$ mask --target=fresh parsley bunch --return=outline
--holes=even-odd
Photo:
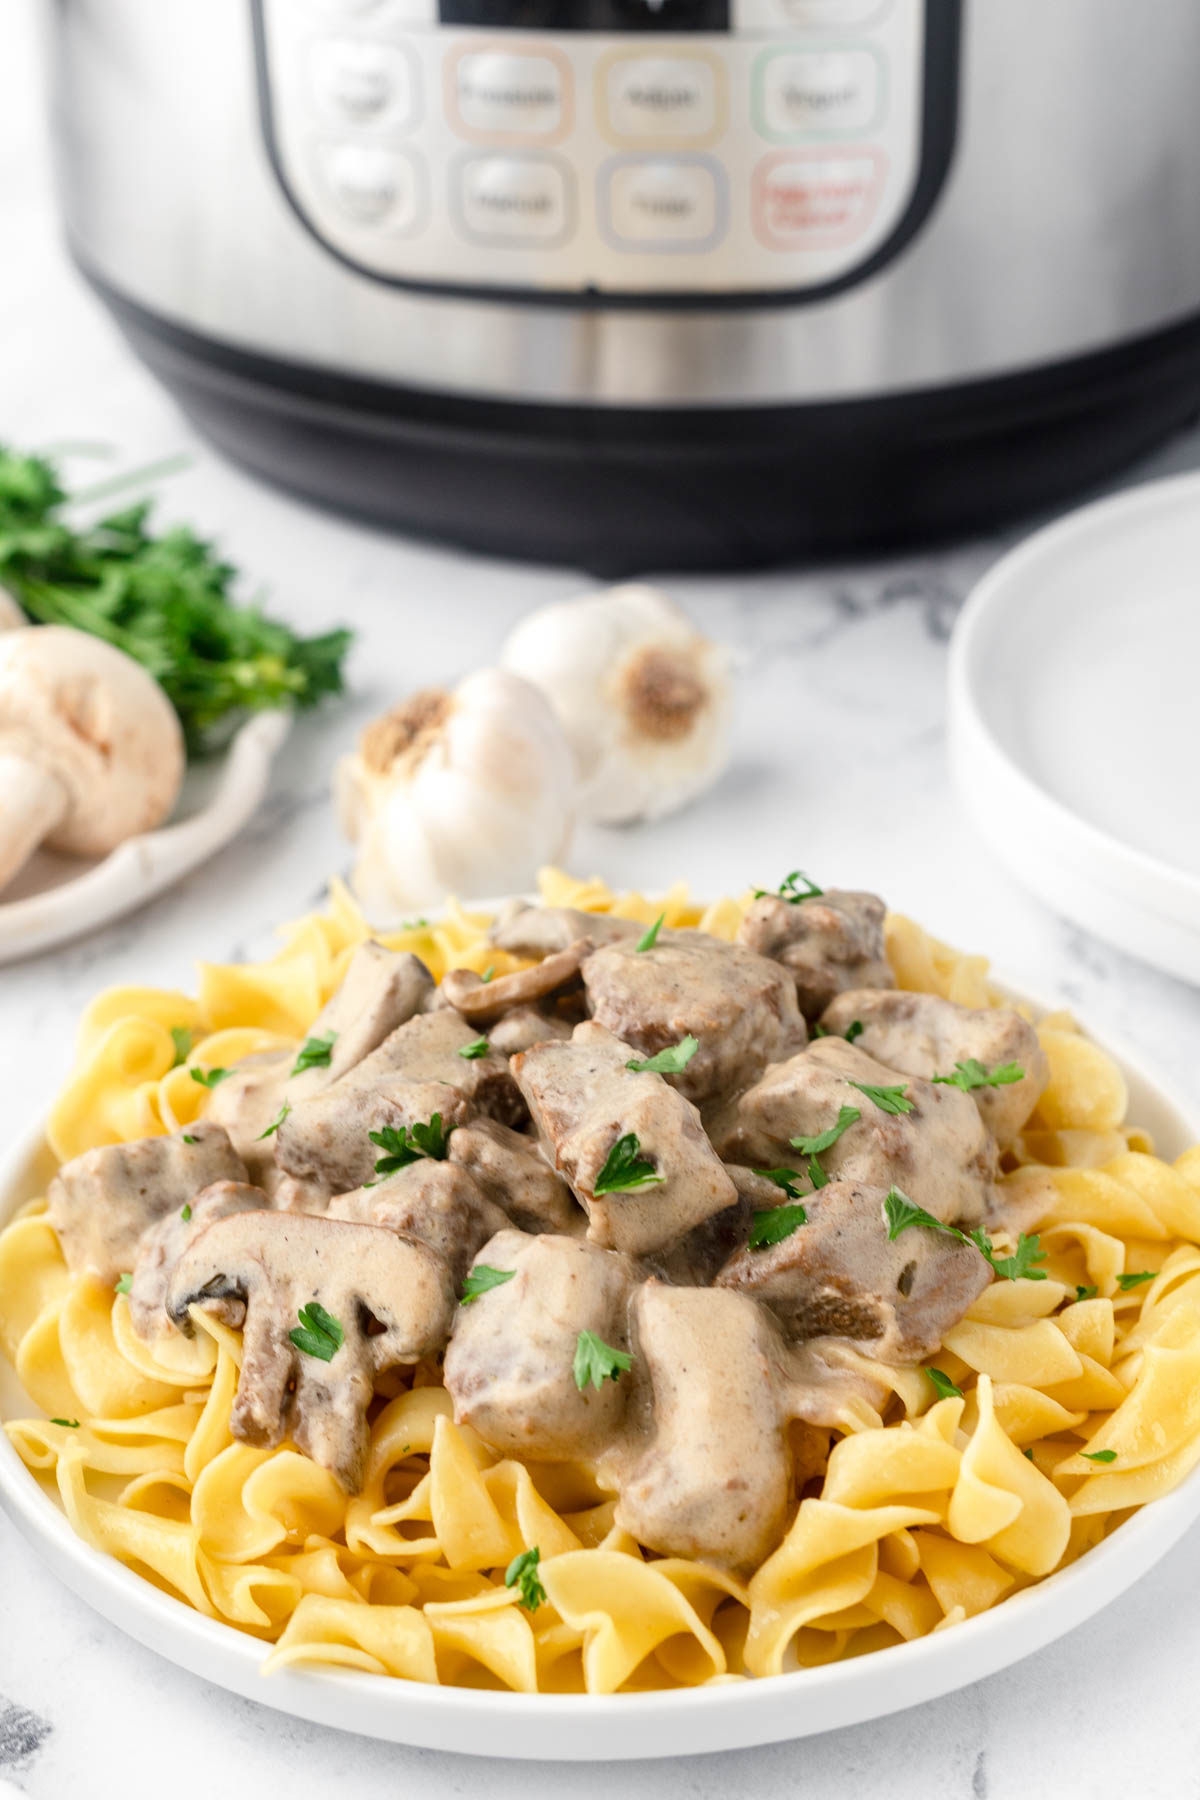
[[[0,582],[34,623],[69,626],[102,638],[141,663],[160,683],[177,710],[191,755],[218,748],[244,713],[290,705],[306,709],[343,688],[342,667],[351,636],[343,629],[304,639],[254,606],[237,605],[231,598],[236,569],[219,558],[213,545],[183,526],[156,534],[149,529],[150,502],[138,503],[77,529],[65,515],[70,499],[51,460],[0,447]]]

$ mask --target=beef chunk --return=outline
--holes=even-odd
[[[573,1239],[550,1235],[531,1237],[506,1229],[483,1246],[476,1260],[490,1267],[515,1272],[512,1280],[485,1292],[458,1309],[445,1362],[445,1383],[454,1401],[456,1421],[470,1424],[496,1451],[535,1460],[554,1461],[595,1456],[621,1426],[630,1387],[627,1376],[579,1389],[573,1371],[579,1333],[590,1330],[615,1350],[628,1350],[627,1301],[635,1270],[626,1258]]]
[[[434,985],[428,968],[413,954],[391,951],[370,939],[355,949],[341,984],[310,1028],[309,1037],[334,1036],[329,1064],[305,1070],[289,1080],[286,1097],[294,1105],[333,1084],[375,1050],[398,1028],[423,1010]]]
[[[71,1270],[87,1273],[108,1286],[131,1270],[142,1234],[164,1216],[178,1212],[211,1182],[245,1182],[247,1172],[224,1130],[208,1120],[193,1123],[182,1132],[93,1149],[62,1166],[48,1189],[49,1216]]]
[[[542,1044],[514,1059],[513,1067],[546,1151],[588,1211],[590,1242],[636,1255],[658,1251],[736,1200],[736,1191],[707,1140],[696,1109],[657,1074],[634,1074],[625,1067],[636,1051],[596,1023],[580,1025],[569,1043]],[[651,1163],[659,1179],[645,1185],[599,1194],[594,1190],[611,1151],[629,1133],[638,1139],[638,1157]]]
[[[971,1098],[956,1088],[934,1085],[889,1069],[839,1038],[827,1037],[810,1044],[804,1052],[767,1070],[763,1078],[709,1122],[712,1139],[723,1159],[756,1168],[789,1166],[804,1176],[806,1161],[790,1142],[796,1136],[815,1137],[835,1124],[842,1106],[856,1107],[861,1115],[819,1159],[826,1176],[867,1185],[897,1186],[941,1221],[973,1226],[984,1220],[995,1200],[996,1145]],[[897,1115],[883,1109],[851,1083],[884,1088],[901,1086],[912,1110]]]
[[[772,1550],[782,1534],[789,1491],[789,1465],[774,1383],[771,1334],[761,1309],[745,1296],[725,1290],[669,1287],[651,1279],[637,1290],[632,1307],[639,1402],[647,1389],[651,1420],[650,1442],[622,1473],[615,1521],[652,1549],[737,1569],[754,1567]]]
[[[132,1280],[129,1291],[129,1313],[135,1332],[148,1343],[174,1329],[165,1309],[166,1294],[174,1268],[189,1246],[209,1224],[238,1212],[264,1210],[268,1201],[260,1188],[230,1180],[221,1180],[201,1189],[185,1207],[168,1213],[142,1234],[132,1268]]]
[[[498,1053],[511,1057],[540,1043],[555,1039],[564,1040],[571,1036],[574,1026],[578,1021],[536,1006],[521,1006],[508,1012],[488,1033],[490,1044]]]
[[[571,1234],[583,1228],[585,1217],[566,1183],[547,1163],[534,1140],[491,1119],[478,1119],[454,1132],[449,1144],[449,1160],[469,1171],[490,1199],[523,1231]]]
[[[568,908],[556,908],[518,904],[497,916],[489,934],[491,943],[515,956],[541,959],[566,950],[580,939],[588,938],[594,946],[628,937],[639,938],[647,928],[638,921]]]
[[[425,1243],[446,1261],[456,1293],[481,1245],[509,1225],[509,1219],[465,1169],[449,1162],[421,1158],[375,1184],[335,1198],[328,1207],[328,1216],[383,1227]]]
[[[753,901],[738,932],[738,941],[761,955],[777,961],[793,976],[801,1012],[810,1023],[816,1020],[837,994],[848,988],[892,987],[895,981],[885,955],[883,929],[886,907],[876,895],[856,891],[827,890],[824,894],[798,902],[767,895]]]
[[[887,1363],[911,1363],[931,1354],[992,1279],[988,1263],[974,1246],[934,1230],[913,1226],[890,1241],[884,1210],[888,1189],[844,1180],[831,1183],[804,1201],[809,1220],[779,1243],[764,1249],[741,1249],[719,1274],[716,1285],[746,1293],[768,1304],[791,1337],[801,1340],[830,1336],[857,1339],[870,1354]]]
[[[699,1047],[682,1073],[667,1078],[686,1098],[700,1105],[754,1082],[768,1064],[788,1056],[803,1045],[806,1035],[788,977],[774,962],[699,932],[678,932],[640,953],[629,941],[598,949],[583,966],[589,1009],[596,1020],[646,1058],[692,1034]]]
[[[969,1009],[939,997],[922,993],[863,989],[847,991],[830,1004],[821,1021],[828,1031],[844,1036],[856,1020],[864,1027],[855,1040],[857,1046],[891,1068],[924,1078],[955,1073],[955,1064],[973,1059],[989,1071],[1013,1062],[1026,1071],[1022,1079],[1009,1085],[973,1089],[970,1093],[986,1125],[1002,1146],[1012,1140],[1021,1130],[1049,1081],[1049,1066],[1034,1028],[1017,1013],[1006,1009]]]
[[[282,1122],[276,1135],[276,1161],[290,1176],[323,1183],[331,1194],[349,1191],[370,1178],[381,1152],[370,1140],[369,1133],[385,1126],[407,1127],[440,1113],[444,1124],[457,1124],[480,1112],[518,1123],[526,1114],[505,1059],[493,1052],[476,1059],[458,1054],[479,1036],[452,1009],[417,1015],[395,1031],[371,1054],[323,1092],[298,1104]]]

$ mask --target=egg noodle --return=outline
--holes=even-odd
[[[1002,1191],[1048,1254],[1047,1279],[994,1282],[946,1336],[935,1366],[962,1394],[941,1398],[923,1369],[870,1367],[891,1390],[886,1424],[860,1402],[840,1433],[796,1436],[800,1500],[780,1545],[745,1583],[699,1562],[653,1556],[613,1524],[614,1504],[585,1465],[528,1465],[495,1456],[469,1427],[457,1427],[435,1363],[386,1377],[373,1407],[366,1485],[354,1498],[295,1448],[257,1449],[232,1439],[228,1422],[240,1364],[240,1336],[195,1309],[196,1335],[150,1350],[132,1331],[126,1298],[68,1271],[42,1201],[31,1201],[0,1236],[0,1342],[42,1417],[5,1423],[20,1458],[59,1499],[78,1535],[201,1612],[265,1640],[267,1671],[289,1664],[336,1664],[413,1680],[534,1692],[608,1692],[698,1685],[801,1669],[922,1636],[980,1612],[1082,1555],[1139,1506],[1174,1487],[1200,1459],[1200,1146],[1168,1166],[1124,1119],[1127,1093],[1119,1070],[1062,1015],[1039,1023],[1052,1078],[1026,1130],[1003,1159]],[[198,996],[129,986],[103,993],[84,1014],[76,1068],[49,1116],[49,1145],[61,1162],[93,1147],[181,1129],[204,1111],[208,1091],[189,1074],[303,1039],[369,927],[337,883],[329,907],[284,929],[284,949],[263,964],[201,965]],[[976,1007],[998,1003],[983,959],[954,953],[902,917],[889,917],[886,948],[899,985]],[[451,905],[443,918],[382,937],[388,947],[416,952],[439,980],[453,966],[500,973],[523,965],[487,944],[488,917]],[[541,880],[545,902],[652,921],[665,905],[548,871]],[[732,939],[748,901],[694,906],[681,886],[665,900],[666,921]],[[531,1609],[504,1574],[513,1559],[536,1545],[545,1600]]]

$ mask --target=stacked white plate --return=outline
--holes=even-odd
[[[952,647],[949,714],[950,762],[960,792],[982,834],[1020,880],[1065,916],[1173,974],[1200,983],[1200,475],[1149,484],[1087,507],[1034,535],[1000,561],[975,589],[958,623]]]

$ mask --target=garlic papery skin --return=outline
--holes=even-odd
[[[717,779],[728,763],[732,708],[729,652],[700,635],[680,607],[658,589],[642,584],[626,584],[541,608],[523,620],[507,638],[500,663],[539,688],[554,708],[574,750],[581,778],[575,801],[580,816],[604,824],[658,818],[686,803]]]
[[[433,688],[411,696],[364,730],[358,750],[338,764],[336,796],[342,826],[360,852],[351,880],[358,900],[374,923],[383,923],[405,910],[436,905],[450,894],[469,899],[530,888],[540,865],[561,859],[571,834],[576,773],[573,754],[552,709],[538,690],[511,672],[488,668],[467,678],[452,692]]]

